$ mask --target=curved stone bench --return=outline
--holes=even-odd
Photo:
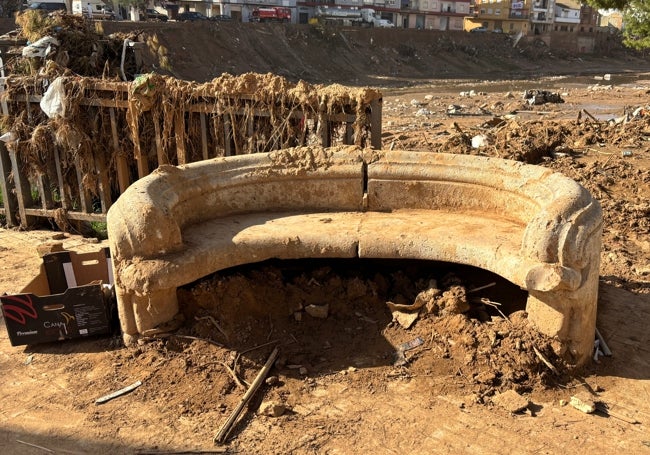
[[[492,271],[528,291],[527,311],[530,319],[544,334],[558,337],[562,346],[560,354],[573,364],[582,364],[590,355],[594,341],[602,216],[599,204],[577,183],[548,169],[505,160],[472,156],[395,151],[381,152],[348,148],[325,149],[304,147],[269,153],[219,158],[178,167],[166,166],[133,184],[108,211],[108,225],[121,325],[126,342],[173,319],[178,311],[176,288],[222,269],[272,258],[411,258],[462,263]]]

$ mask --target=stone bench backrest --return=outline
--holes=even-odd
[[[182,249],[182,231],[184,227],[207,220],[244,213],[283,211],[309,212],[322,211],[391,211],[403,209],[425,209],[463,211],[501,217],[521,226],[523,231],[522,254],[541,262],[573,264],[580,261],[580,236],[587,236],[596,227],[575,229],[575,219],[581,212],[600,210],[586,190],[571,180],[544,168],[510,161],[470,156],[393,151],[387,152],[367,152],[351,147],[346,149],[298,151],[291,149],[265,154],[246,155],[199,162],[180,167],[165,166],[133,185],[138,196],[129,198],[130,210],[138,210],[142,215],[124,221],[121,237],[130,240],[119,245],[118,256],[129,257],[137,256],[150,257]],[[129,225],[135,222],[156,228],[149,231]]]

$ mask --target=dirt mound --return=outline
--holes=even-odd
[[[559,367],[561,362],[552,354],[551,340],[537,333],[528,323],[524,311],[514,309],[524,306],[521,292],[511,290],[510,298],[506,298],[503,289],[473,291],[474,285],[461,278],[472,274],[457,275],[442,268],[433,273],[430,265],[411,263],[392,264],[331,262],[323,264],[288,261],[284,264],[245,267],[201,281],[196,287],[180,292],[179,299],[188,324],[184,334],[214,340],[240,352],[248,347],[265,344],[272,338],[283,344],[280,374],[292,375],[290,364],[314,376],[335,374],[351,366],[371,368],[368,379],[379,383],[383,378],[425,373],[444,377],[448,375],[462,379],[465,393],[473,392],[478,403],[495,393],[515,389],[521,393],[559,382],[535,352],[535,348],[544,353]],[[496,292],[507,300],[503,305],[486,297]],[[403,344],[415,341],[413,350]],[[500,279],[499,288],[508,287]],[[354,352],[363,354],[362,359],[355,357]],[[506,319],[504,311],[512,313]]]

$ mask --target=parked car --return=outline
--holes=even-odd
[[[489,28],[485,27],[480,26],[482,27],[477,27],[470,30],[471,33],[483,33],[488,31],[488,29]]]
[[[67,12],[67,8],[65,2],[35,2],[28,5],[30,6],[26,9],[40,11],[41,13],[48,14],[55,11],[60,11]]]
[[[144,17],[145,18],[140,20],[155,21],[164,22],[168,21],[168,16],[157,11],[158,10],[152,9],[146,9]]]
[[[385,19],[379,19],[375,21],[375,26],[381,28],[393,28],[395,27],[393,23],[389,20]]]
[[[186,11],[182,13],[180,13],[177,17],[177,21],[191,21],[191,22],[195,21],[208,20],[206,16],[199,12],[195,11]]]
[[[215,21],[232,21],[232,17],[227,15],[215,15],[217,16],[212,16],[208,19]]]
[[[103,6],[98,9],[92,11],[92,15],[93,19],[98,20],[115,20],[116,18],[115,14],[111,7]],[[82,15],[87,16],[87,11],[84,11]]]

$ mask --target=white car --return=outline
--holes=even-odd
[[[376,27],[385,28],[393,28],[395,27],[393,23],[389,20],[385,19],[378,19],[375,21],[375,25]]]

